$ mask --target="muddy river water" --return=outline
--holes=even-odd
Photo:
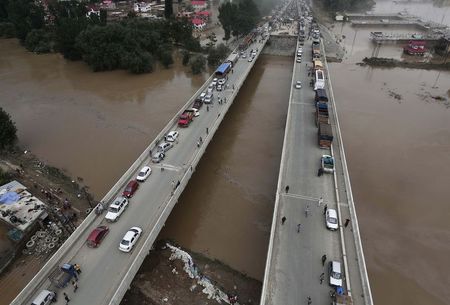
[[[448,186],[450,167],[450,111],[448,104],[435,100],[431,96],[448,96],[450,73],[420,70],[372,69],[354,64],[373,52],[366,35],[371,29],[359,29],[357,33],[349,26],[337,27],[333,31],[346,34],[347,57],[343,63],[330,66],[341,125],[373,293],[376,304],[433,305],[449,304],[450,211]],[[84,63],[69,63],[57,55],[30,55],[13,40],[0,40],[0,106],[10,113],[19,130],[20,144],[51,164],[66,169],[73,176],[83,177],[97,198],[101,198],[172,116],[206,79],[207,75],[193,77],[179,64],[168,70],[163,69],[147,75],[133,76],[125,72],[92,73]],[[257,279],[262,279],[279,165],[292,69],[292,59],[264,55],[258,62],[203,158],[199,167],[160,235],[175,239],[182,245],[215,258]],[[395,46],[380,49],[380,54],[398,57],[401,49]],[[383,2],[377,7],[392,7]]]

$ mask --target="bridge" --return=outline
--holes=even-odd
[[[169,215],[196,169],[196,167],[259,56],[270,35],[259,36],[247,49],[257,50],[254,60],[240,59],[228,74],[228,78],[223,91],[214,91],[213,103],[200,109],[200,115],[186,128],[179,128],[177,124],[179,116],[185,109],[190,108],[195,99],[208,88],[214,76],[213,74],[175,115],[111,189],[101,201],[109,204],[121,194],[126,184],[136,177],[142,167],[148,165],[152,168],[152,173],[145,182],[141,183],[137,191],[130,200],[128,206],[116,223],[107,223],[103,214],[99,216],[91,212],[80,225],[13,301],[12,305],[30,304],[42,289],[55,290],[48,278],[51,271],[65,263],[75,263],[81,266],[82,272],[79,277],[78,290],[75,294],[71,286],[57,290],[59,296],[56,304],[64,304],[63,291],[69,295],[71,305],[92,305],[119,304],[165,223]],[[174,130],[179,131],[179,137],[162,162],[157,164],[150,163],[150,155],[157,151],[157,146],[164,141],[165,134]],[[119,251],[118,247],[125,233],[133,226],[141,227],[143,232],[132,252],[127,254]],[[86,246],[86,240],[91,231],[99,225],[108,225],[110,231],[98,248],[93,249]],[[219,95],[223,102],[219,103]]]
[[[335,104],[331,81],[322,43],[322,56],[327,83],[326,87],[329,99],[330,122],[334,136],[333,144],[330,149],[320,149],[318,145],[318,130],[314,117],[315,107],[313,87],[308,87],[310,79],[307,68],[312,66],[312,42],[308,39],[303,47],[303,63],[294,62],[293,73],[284,140],[269,247],[267,257],[261,303],[263,305],[279,305],[309,304],[308,299],[314,304],[333,304],[330,294],[335,290],[329,285],[329,262],[334,261],[340,262],[342,267],[342,287],[346,298],[352,298],[353,303],[345,302],[338,304],[373,305],[371,291],[369,283],[356,213]],[[335,173],[318,176],[321,157],[326,154],[335,158]],[[338,217],[338,229],[334,231],[327,230],[325,223],[325,205],[328,209],[336,209]],[[296,90],[295,83],[300,80],[304,87]]]
[[[375,32],[371,32],[370,39],[375,43],[381,44],[384,43],[406,43],[412,40],[421,40],[429,42],[436,42],[443,37],[443,35],[435,34],[428,34],[404,33],[397,33]]]

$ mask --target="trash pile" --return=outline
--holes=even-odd
[[[189,277],[196,280],[197,284],[203,287],[202,292],[206,294],[209,299],[213,299],[220,303],[224,302],[228,304],[239,304],[230,299],[230,297],[213,283],[208,277],[204,276],[200,273],[193,260],[191,256],[186,252],[166,242],[166,246],[170,249],[172,253],[169,259],[172,261],[177,259],[182,261],[184,264],[183,270],[187,273]]]

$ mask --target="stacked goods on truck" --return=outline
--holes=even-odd
[[[313,64],[314,70],[323,70],[323,65],[321,61],[319,60],[313,60]]]
[[[227,59],[225,62],[229,62],[234,67],[236,64],[239,58],[239,57],[238,53],[234,53],[234,51]]]
[[[55,286],[58,288],[63,288],[67,286],[67,285],[73,277],[77,278],[75,266],[71,264],[66,263],[61,266],[62,267],[57,267],[50,273],[49,278],[50,282]]]
[[[328,102],[328,98],[325,89],[317,89],[315,92],[315,101],[317,102],[321,101],[322,102]]]
[[[192,120],[193,120],[195,113],[193,110],[186,109],[180,116],[178,122],[178,126],[183,127],[188,127]]]
[[[331,125],[327,123],[320,123],[319,126],[318,133],[318,137],[319,147],[322,148],[330,148],[333,140],[333,135]]]
[[[246,50],[253,42],[257,34],[255,31],[253,31],[247,35],[244,39],[242,43],[239,45],[239,49],[242,50]]]
[[[352,297],[348,295],[335,295],[333,299],[333,301],[332,305],[353,305]]]
[[[328,103],[324,102],[316,102],[316,124],[318,127],[320,123],[327,123],[329,122]]]

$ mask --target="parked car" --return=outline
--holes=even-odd
[[[296,61],[297,63],[301,63],[302,61],[303,60],[299,57],[297,57]]]
[[[295,88],[297,89],[301,89],[302,87],[301,81],[296,81]]]
[[[179,134],[177,131],[171,131],[167,134],[166,139],[166,141],[171,142],[175,142]]]
[[[31,305],[47,305],[53,302],[55,302],[57,301],[57,297],[56,292],[55,292],[48,290],[42,290],[36,298],[32,301]]]
[[[329,284],[332,286],[342,286],[342,278],[341,263],[336,261],[330,261],[329,264]]]
[[[218,80],[218,84],[223,85],[226,83],[226,78],[222,78]]]
[[[327,209],[325,216],[326,225],[327,229],[332,230],[334,230],[333,231],[338,229],[338,222],[337,213],[335,209]]]
[[[106,220],[109,221],[114,222],[118,220],[118,219],[127,207],[128,205],[128,199],[124,197],[121,196],[116,198],[114,202],[111,204],[105,217]]]
[[[208,104],[212,103],[213,99],[213,94],[207,94],[204,100],[205,105],[206,104]]]
[[[102,225],[104,226],[99,226],[92,231],[88,237],[87,242],[87,246],[92,248],[96,248],[101,242],[105,236],[109,233],[109,229],[108,226],[106,226]]]
[[[247,56],[244,52],[244,54],[241,55],[243,56],[240,56],[244,59],[248,57]]]
[[[134,194],[138,188],[139,186],[138,182],[135,180],[131,180],[127,185],[124,190],[122,194],[122,196],[129,198],[131,198]]]
[[[164,142],[160,144],[159,144],[157,148],[157,151],[162,152],[166,152],[173,147],[173,144],[169,142]]]
[[[199,96],[198,98],[202,100],[202,102],[205,96],[206,96],[206,92],[202,92]]]
[[[218,84],[216,88],[218,92],[219,91],[222,91],[223,90],[223,86],[220,84]]]
[[[142,232],[142,229],[138,227],[133,227],[128,230],[128,231],[124,236],[122,240],[119,245],[119,250],[125,252],[130,252],[133,248],[140,236]]]
[[[152,158],[152,162],[154,163],[158,163],[162,161],[165,157],[165,154],[162,152],[157,152],[153,154]]]
[[[191,109],[187,109],[193,111],[194,115],[194,117],[198,117],[200,114],[198,109],[194,108],[189,108]]]
[[[144,182],[152,172],[151,168],[148,166],[144,166],[140,171],[137,176],[136,180],[140,182]]]
[[[216,86],[217,84],[218,78],[213,78],[213,79],[211,83],[212,86]]]

